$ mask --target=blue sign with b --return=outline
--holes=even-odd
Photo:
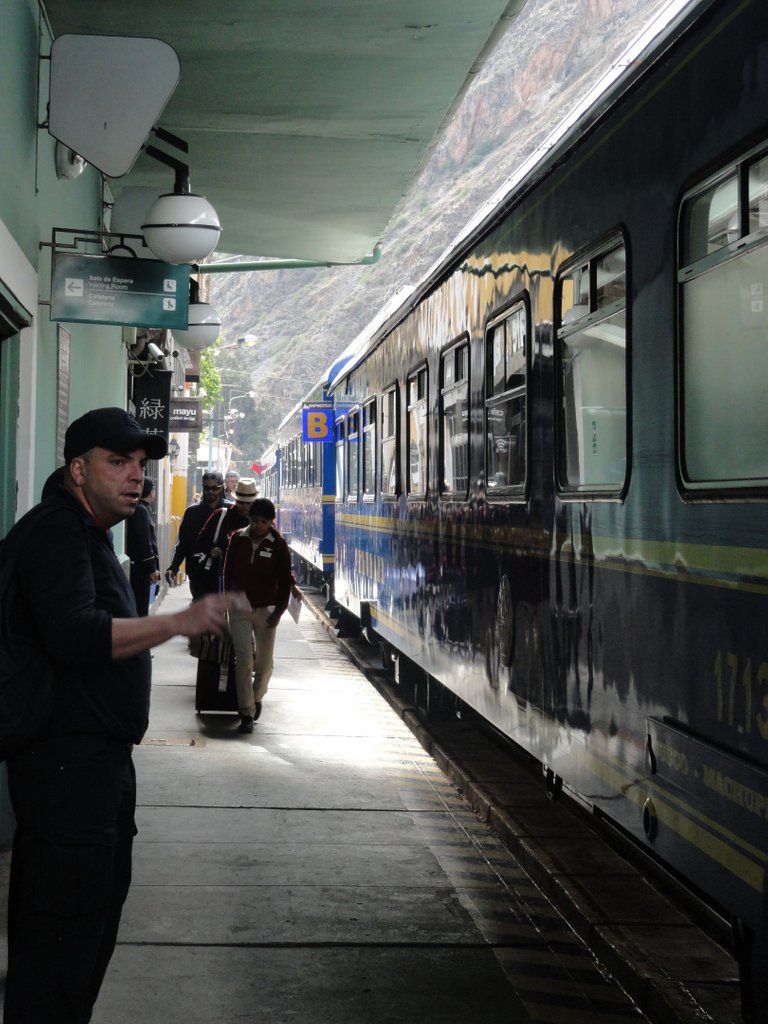
[[[334,427],[333,408],[330,404],[326,406],[305,406],[302,410],[302,441],[307,442],[332,442],[334,438]]]

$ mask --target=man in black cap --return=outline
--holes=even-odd
[[[16,596],[10,611],[14,636],[22,639],[22,649],[41,650],[52,670],[53,690],[48,718],[35,737],[7,762],[10,793],[17,822],[11,869],[8,940],[9,952],[4,1024],[82,1024],[89,1021],[117,936],[122,907],[130,884],[135,798],[132,746],[140,742],[148,725],[151,663],[149,649],[177,635],[224,634],[227,609],[240,606],[240,598],[213,594],[179,613],[137,619],[133,593],[111,545],[111,528],[133,514],[141,495],[146,460],[164,457],[167,447],[164,437],[146,432],[124,409],[96,409],[73,422],[65,434],[65,481],[12,529],[2,548],[14,557]]]

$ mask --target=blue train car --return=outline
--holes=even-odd
[[[760,0],[705,1],[689,6],[628,61],[626,71],[572,120],[477,219],[411,294],[328,377],[335,408],[335,599],[405,663],[444,687],[541,761],[548,777],[612,820],[693,885],[752,929],[764,920],[768,800],[768,445],[768,119],[768,21]]]
[[[306,406],[332,405],[324,391],[322,381],[317,384],[280,424],[276,441],[263,460],[275,466],[274,480],[270,486],[274,493],[272,497],[278,511],[278,528],[285,537],[294,557],[294,572],[299,580],[311,580],[321,585],[329,596],[332,592],[335,553],[334,546],[335,505],[333,444],[331,436],[328,442],[305,440],[303,428],[304,410]]]

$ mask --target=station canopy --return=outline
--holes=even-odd
[[[188,142],[191,191],[206,197],[216,209],[223,225],[219,251],[246,256],[353,262],[371,254],[401,198],[408,190],[487,55],[527,0],[238,0],[44,0],[55,38],[65,33],[153,37],[171,44],[181,60],[181,80],[157,124]],[[110,183],[115,195],[128,186],[172,191],[174,173],[142,152],[129,173]]]

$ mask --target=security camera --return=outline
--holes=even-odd
[[[147,346],[147,350],[154,359],[159,360],[164,359],[164,352],[153,342],[149,342]]]

